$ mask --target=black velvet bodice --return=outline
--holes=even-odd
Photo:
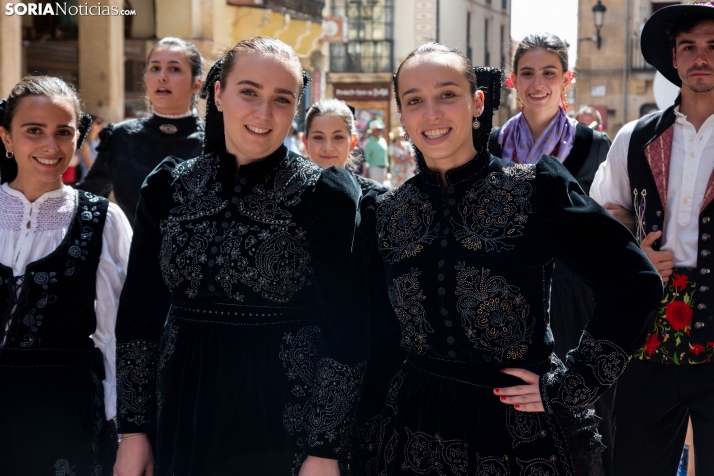
[[[623,371],[647,313],[640,310],[654,306],[661,288],[656,274],[628,231],[589,198],[557,159],[543,156],[537,165],[520,165],[498,159],[484,151],[471,161],[445,174],[447,184],[443,186],[440,174],[429,170],[420,158],[420,174],[376,200],[373,211],[365,211],[362,220],[377,229],[374,247],[386,271],[387,297],[399,320],[402,344],[413,356],[424,356],[443,363],[466,364],[484,382],[499,380],[499,369],[508,367],[535,368],[548,367],[553,345],[549,324],[550,277],[556,257],[594,288],[596,299],[595,313],[578,348],[570,353],[565,366],[542,375],[544,402],[550,412],[562,407],[572,408],[592,402]],[[627,302],[630,295],[639,297],[637,302]],[[584,251],[598,248],[597,255]],[[607,240],[596,239],[606,233]]]
[[[49,255],[28,265],[23,276],[14,276],[11,268],[0,265],[0,322],[4,331],[0,333],[0,341],[5,340],[5,348],[32,349],[59,349],[90,350],[95,347],[89,337],[96,330],[95,302],[97,269],[102,247],[102,234],[108,206],[107,200],[79,190],[76,196],[76,210],[69,229],[60,245]]]

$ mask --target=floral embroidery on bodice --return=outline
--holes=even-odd
[[[301,202],[302,192],[315,185],[322,169],[302,158],[281,161],[273,174],[267,174],[255,184],[248,184],[246,177],[236,178],[231,190],[223,190],[227,183],[216,179],[222,158],[218,155],[206,155],[180,164],[174,172],[173,205],[161,221],[162,242],[160,264],[164,281],[171,291],[192,299],[222,290],[225,299],[236,302],[246,302],[247,293],[254,293],[272,302],[285,303],[312,284],[312,270],[307,246],[308,242],[305,204]]]
[[[387,267],[389,298],[401,325],[403,347],[417,354],[428,354],[465,360],[475,359],[489,366],[522,358],[531,350],[537,319],[533,304],[542,302],[545,297],[543,286],[531,291],[529,299],[508,276],[502,276],[505,270],[497,263],[519,259],[527,251],[528,245],[516,248],[533,211],[532,196],[536,168],[532,165],[511,164],[500,168],[468,182],[438,188],[420,183],[418,177],[383,195],[377,203],[376,216],[378,249]],[[540,280],[548,260],[533,263],[533,274],[528,276]],[[473,350],[463,354],[465,344]],[[528,277],[520,277],[522,282],[528,282]]]
[[[584,193],[558,160],[545,156],[536,164],[512,164],[482,153],[468,163],[441,174],[428,169],[421,158],[420,173],[400,187],[377,197],[372,217],[377,231],[373,245],[384,267],[389,300],[401,328],[401,343],[417,361],[473,366],[486,373],[506,367],[550,369],[540,378],[545,411],[573,410],[591,403],[622,374],[628,361],[627,342],[637,336],[619,337],[623,330],[605,326],[584,334],[579,346],[568,354],[564,364],[552,354],[553,345],[549,322],[550,281],[556,257],[574,266],[573,272],[594,283],[603,294],[613,278],[604,278],[594,258],[584,257],[574,242],[583,229],[614,226],[610,217]],[[641,254],[627,252],[633,237],[613,230],[609,253],[642,267],[649,264]],[[613,320],[622,307],[619,295],[607,302],[607,317],[595,313],[594,319]],[[535,436],[538,424],[517,420],[518,434]],[[651,282],[641,288],[652,293],[657,287]]]

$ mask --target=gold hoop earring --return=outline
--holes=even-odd
[[[403,138],[405,141],[409,141],[410,139],[410,138],[407,132],[406,131],[403,135]]]
[[[568,105],[568,100],[567,89],[564,88],[562,91],[561,97],[563,106],[563,109],[567,111]]]
[[[481,126],[480,121],[479,123],[478,118],[474,118],[473,122],[472,123],[472,128],[475,130],[479,129]]]
[[[6,150],[5,155],[7,159],[13,159],[14,155],[14,153]]]

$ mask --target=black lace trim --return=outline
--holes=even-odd
[[[601,393],[608,389],[624,371],[630,357],[622,348],[607,340],[597,340],[584,331],[579,347],[567,353],[568,368],[556,358],[558,368],[541,376],[541,393],[546,411],[552,413],[565,409],[574,410],[593,403]]]
[[[602,419],[596,415],[593,410],[582,407],[576,411],[558,412],[553,415],[564,437],[565,443],[572,468],[573,476],[604,476],[601,454],[606,448],[601,441],[601,435],[596,431]]]
[[[156,398],[156,371],[158,356],[158,346],[156,342],[145,340],[135,340],[128,343],[117,344],[117,403],[120,420],[137,425],[146,425],[154,422],[154,417]]]

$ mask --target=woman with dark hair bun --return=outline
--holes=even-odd
[[[99,133],[101,142],[97,148],[98,155],[87,176],[78,188],[107,197],[113,190],[116,201],[133,225],[141,185],[148,175],[165,157],[170,156],[186,159],[200,154],[203,141],[204,127],[195,110],[196,96],[202,85],[203,66],[201,54],[193,44],[183,39],[167,37],[157,42],[148,54],[144,83],[152,114],[148,117],[128,120],[115,124],[110,124]]]
[[[351,302],[347,295],[351,253],[360,189],[350,173],[334,167],[325,170],[282,145],[308,82],[296,53],[280,40],[259,36],[239,43],[213,66],[206,80],[207,111],[204,153],[185,162],[169,156],[149,176],[141,190],[126,286],[122,295],[117,326],[118,426],[121,437],[114,474],[118,476],[149,474],[168,475],[287,475],[319,468],[344,456],[351,415],[357,402],[366,363],[343,350],[340,344],[320,343],[322,334],[344,341],[364,341],[367,330],[353,325]]]
[[[499,83],[496,70],[483,75],[460,50],[431,42],[416,49],[399,65],[393,84],[402,126],[416,149],[419,172],[399,187],[380,196],[370,193],[362,199],[360,225],[372,233],[363,260],[368,270],[382,270],[384,287],[368,295],[364,320],[375,320],[369,313],[381,313],[385,324],[401,329],[401,345],[409,353],[381,395],[364,395],[364,399],[382,398],[382,413],[363,430],[360,447],[375,449],[361,463],[367,474],[392,475],[602,475],[597,418],[587,407],[622,373],[644,322],[661,296],[661,280],[629,232],[583,192],[557,158],[543,157],[535,164],[516,164],[492,156],[486,148]],[[578,346],[562,362],[553,352],[553,339],[549,327],[549,300],[554,259],[560,259],[595,290],[596,308]]]
[[[91,120],[82,110],[78,94],[58,77],[25,77],[12,89],[7,100],[0,101],[0,165],[0,364],[0,472],[9,475],[111,475],[116,448],[116,434],[112,420],[116,414],[115,330],[116,314],[128,260],[131,229],[119,207],[103,198],[62,185],[61,176],[86,136]]]

